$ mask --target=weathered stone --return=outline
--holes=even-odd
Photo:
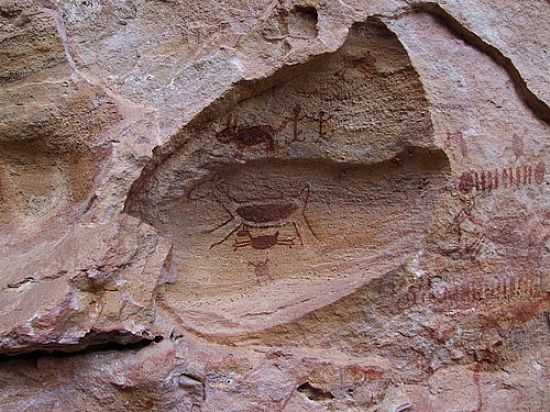
[[[542,0],[414,1],[233,0],[189,2],[181,0],[61,1],[0,0],[0,388],[1,409],[16,411],[445,411],[545,411],[548,404],[550,314],[549,159],[550,104],[547,45],[550,41],[548,2]]]
[[[58,229],[58,236],[29,239],[5,249],[8,253],[2,260],[3,276],[0,288],[3,305],[0,315],[0,353],[13,354],[32,351],[71,351],[83,349],[87,346],[109,342],[128,343],[154,339],[155,296],[159,283],[159,275],[165,265],[170,247],[167,242],[159,238],[153,229],[129,217],[124,217],[108,224],[74,223],[69,227]],[[23,245],[31,250],[34,254],[24,253]]]

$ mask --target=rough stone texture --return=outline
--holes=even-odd
[[[0,0],[0,409],[12,411],[418,411],[547,411],[550,404],[550,185],[547,174],[550,157],[550,55],[550,3],[542,0],[367,1],[351,0],[98,1]]]

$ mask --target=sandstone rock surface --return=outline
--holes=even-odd
[[[550,2],[542,0],[436,0],[234,0],[189,2],[185,0],[0,0],[0,411],[388,411],[525,411],[546,412],[550,404],[550,88]]]

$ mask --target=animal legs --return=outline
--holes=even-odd
[[[292,224],[294,228],[295,232],[296,235],[300,242],[300,245],[304,246],[303,240],[300,233],[297,223],[293,221]]]
[[[306,225],[311,233],[315,238],[315,239],[319,240],[318,236],[317,235],[313,229],[310,222],[309,221],[307,217],[303,211],[302,216]]]
[[[240,223],[237,225],[221,240],[212,244],[211,245],[209,249],[210,249],[223,243],[230,237],[240,229],[244,227],[245,226],[241,223]]]
[[[246,241],[235,241],[233,245],[233,250],[234,252],[238,250],[237,249],[244,247],[251,246],[252,244],[253,243],[249,240],[244,240]]]
[[[227,220],[211,229],[201,232],[203,233],[211,233],[225,226],[235,219],[232,213],[222,204],[222,206],[226,213],[230,216]]]
[[[309,201],[310,194],[311,188],[309,183],[306,183],[300,194],[301,199],[302,197],[303,205],[301,210],[301,214],[305,224],[308,228],[311,233],[315,238],[315,239],[319,240],[318,236],[317,235],[313,229],[311,224],[308,219],[305,212],[307,208]]]

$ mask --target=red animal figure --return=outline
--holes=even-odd
[[[264,262],[254,263],[252,262],[248,262],[249,265],[254,267],[254,270],[256,277],[257,282],[261,285],[262,281],[262,279],[266,279],[266,278],[272,281],[273,281],[273,277],[271,275],[268,264],[269,260],[267,257]]]
[[[248,236],[247,232],[249,228],[265,229],[274,228],[279,228],[289,225],[293,226],[296,236],[302,246],[303,244],[302,236],[300,230],[300,226],[306,226],[312,235],[317,238],[305,213],[308,204],[310,193],[310,186],[307,182],[296,197],[286,197],[282,195],[277,198],[257,200],[239,200],[232,196],[219,182],[213,182],[212,195],[229,216],[228,219],[205,233],[211,233],[231,224],[231,229],[222,239],[212,244],[210,249],[223,243],[240,229],[240,233]],[[253,237],[251,235],[246,246],[257,248],[268,248],[275,244],[287,244],[290,239],[278,239],[278,234]]]
[[[254,249],[260,250],[269,249],[276,245],[286,245],[291,247],[295,244],[294,241],[297,237],[283,239],[279,237],[279,231],[271,235],[267,235],[253,236],[252,235],[246,226],[237,234],[240,237],[246,236],[249,238],[241,240],[236,239],[233,245],[234,251],[240,248],[250,246]]]
[[[280,128],[276,129],[269,125],[263,124],[259,125],[242,127],[238,125],[238,117],[233,115],[229,115],[226,128],[215,134],[216,139],[221,143],[226,144],[234,143],[241,151],[248,148],[264,144],[267,151],[274,151],[275,147],[275,136],[286,124],[285,122]]]

